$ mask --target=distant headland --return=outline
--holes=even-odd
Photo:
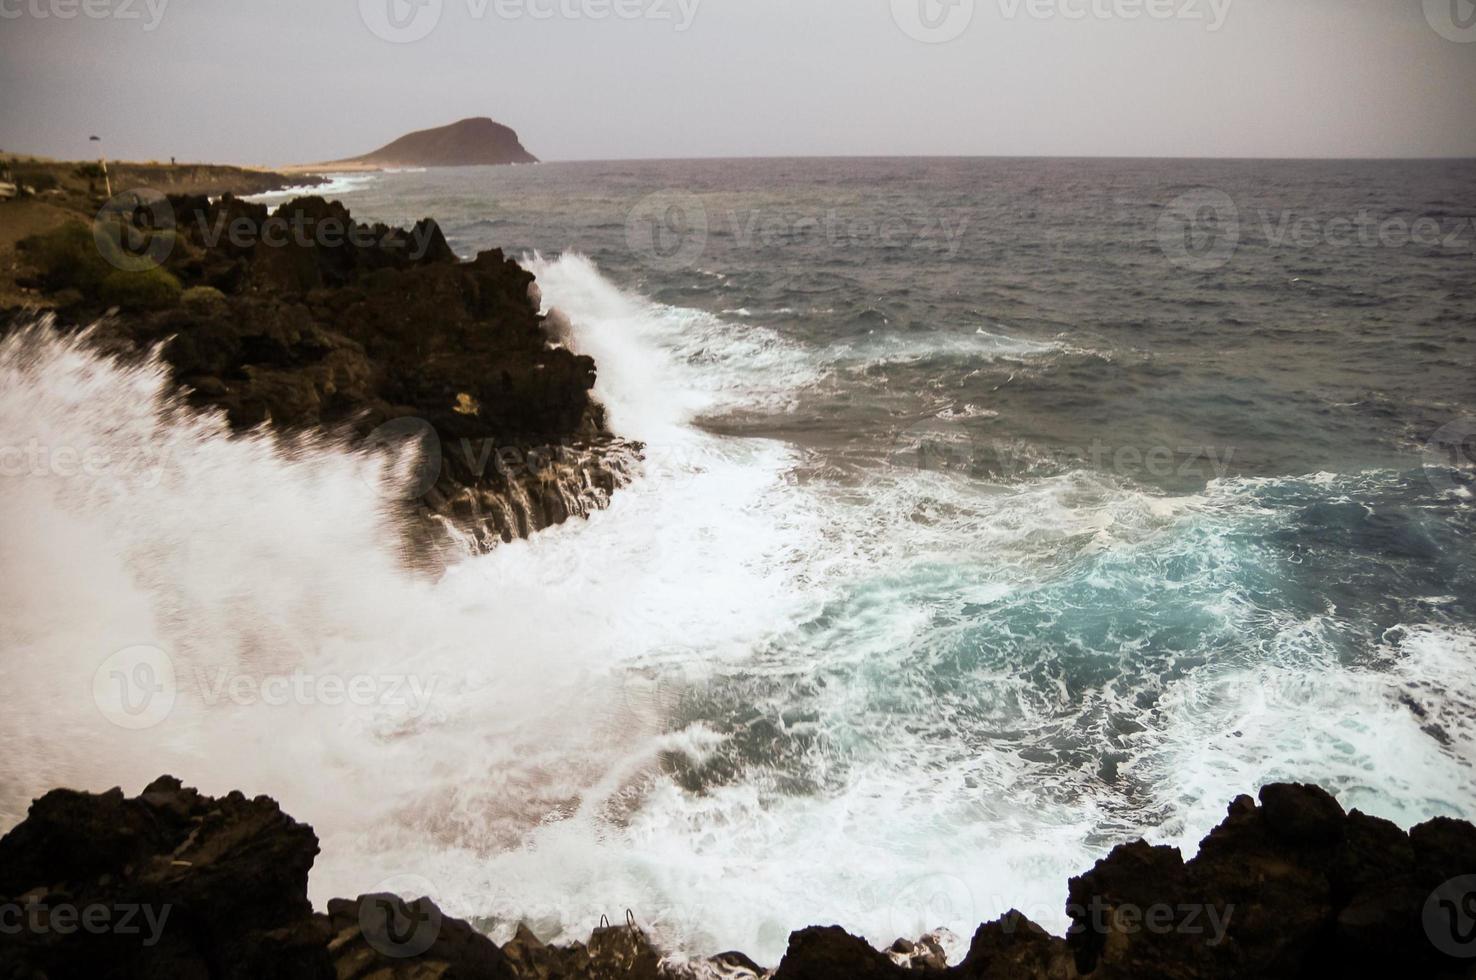
[[[408,167],[440,167],[537,163],[538,159],[524,148],[514,130],[487,117],[475,117],[461,120],[445,126],[409,133],[370,153],[317,165],[321,167],[387,168]]]

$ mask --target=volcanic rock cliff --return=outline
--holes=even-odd
[[[1476,826],[1440,817],[1406,833],[1387,821],[1344,809],[1316,786],[1273,785],[1231,804],[1226,820],[1202,842],[1199,856],[1186,862],[1176,849],[1137,842],[1121,846],[1070,884],[1067,910],[1074,924],[1065,939],[1051,936],[1016,911],[979,927],[961,964],[949,968],[933,943],[899,940],[883,953],[834,926],[793,932],[787,953],[772,974],[735,951],[700,961],[667,960],[653,946],[633,915],[595,930],[587,944],[552,948],[523,927],[502,947],[420,896],[370,895],[328,902],[327,914],[314,913],[306,900],[307,877],[319,846],[312,829],[287,817],[269,797],[206,797],[166,775],[129,800],[118,788],[97,795],[57,789],[34,802],[26,819],[0,841],[0,978],[224,978],[560,980],[684,980],[773,976],[773,980],[1186,980],[1194,978],[1471,978],[1476,970]]]
[[[364,450],[387,450],[406,464],[395,486],[411,513],[416,546],[445,545],[449,533],[485,548],[605,506],[636,452],[607,431],[603,409],[591,396],[596,364],[560,346],[547,328],[532,275],[496,249],[467,262],[457,259],[432,219],[407,230],[355,223],[342,203],[300,197],[270,214],[265,206],[232,198],[144,197],[87,227],[80,224],[24,247],[36,269],[34,283],[60,303],[62,320],[79,326],[104,318],[95,336],[121,352],[142,352],[162,343],[162,355],[196,407],[223,410],[239,431],[267,425],[285,436],[329,434]]]
[[[523,147],[515,131],[486,117],[462,119],[449,125],[410,133],[370,153],[333,163],[367,165],[383,167],[438,167],[537,163],[537,159]]]

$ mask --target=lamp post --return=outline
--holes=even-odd
[[[105,182],[105,187],[107,196],[110,200],[112,196],[110,178],[108,174],[106,160],[104,155],[100,153],[99,159],[99,163]],[[89,142],[96,142],[100,144],[100,137],[96,135],[89,136]]]

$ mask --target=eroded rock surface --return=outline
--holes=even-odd
[[[309,196],[275,210],[236,198],[144,197],[103,215],[97,227],[116,228],[120,245],[99,248],[117,260],[97,273],[107,278],[118,261],[140,271],[113,291],[139,298],[138,307],[106,309],[106,289],[93,296],[68,285],[80,259],[36,272],[35,284],[64,300],[60,321],[81,326],[107,314],[98,341],[123,352],[158,346],[194,406],[224,411],[236,430],[266,425],[287,436],[327,436],[421,460],[401,473],[393,494],[421,518],[422,544],[447,530],[485,548],[604,507],[639,452],[607,431],[603,409],[591,396],[597,366],[558,343],[541,316],[533,276],[497,249],[460,262],[432,219],[405,229],[355,223],[343,204]]]

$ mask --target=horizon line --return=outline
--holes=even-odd
[[[1303,162],[1307,163],[1368,162],[1451,162],[1476,161],[1476,154],[1440,156],[1212,156],[1100,154],[773,154],[541,158],[534,163],[510,164],[469,164],[460,166],[530,167],[551,164],[724,162],[728,161],[927,160],[1016,160],[1198,162]],[[265,165],[311,172],[311,168],[320,167],[329,172],[324,164],[292,164]],[[458,169],[454,166],[432,166],[425,169]],[[383,172],[385,168],[365,168],[365,172]]]
[[[969,154],[913,154],[839,153],[835,154],[759,154],[662,157],[587,157],[548,159],[539,158],[538,163],[616,162],[666,162],[740,160],[920,159],[925,160],[1024,159],[1097,160],[1250,161],[1281,162],[1296,161],[1319,162],[1359,161],[1368,162],[1439,161],[1476,160],[1476,153],[1468,154],[1414,156],[1223,156],[1111,154]]]
[[[555,158],[538,158],[535,163],[513,164],[470,164],[457,166],[536,166],[546,164],[610,163],[663,163],[736,161],[831,160],[1069,160],[1203,162],[1448,162],[1476,161],[1476,154],[1389,156],[1281,156],[1239,155],[1233,156],[1106,154],[1042,154],[1020,153],[984,154],[960,153],[915,154],[862,153],[812,154],[779,154],[757,153],[733,155],[651,156],[602,156]],[[175,166],[225,166],[263,170],[287,169],[310,172],[317,168],[324,172],[333,172],[332,163],[351,163],[349,159],[309,163],[291,162],[255,163],[214,160],[187,160],[171,164]],[[56,162],[80,162],[91,160],[90,155],[67,158],[10,150],[0,152],[0,157]],[[108,161],[116,165],[139,164],[172,165],[165,159],[120,158]],[[384,172],[384,167],[363,166],[364,172]],[[427,169],[457,169],[449,166],[434,166]]]

